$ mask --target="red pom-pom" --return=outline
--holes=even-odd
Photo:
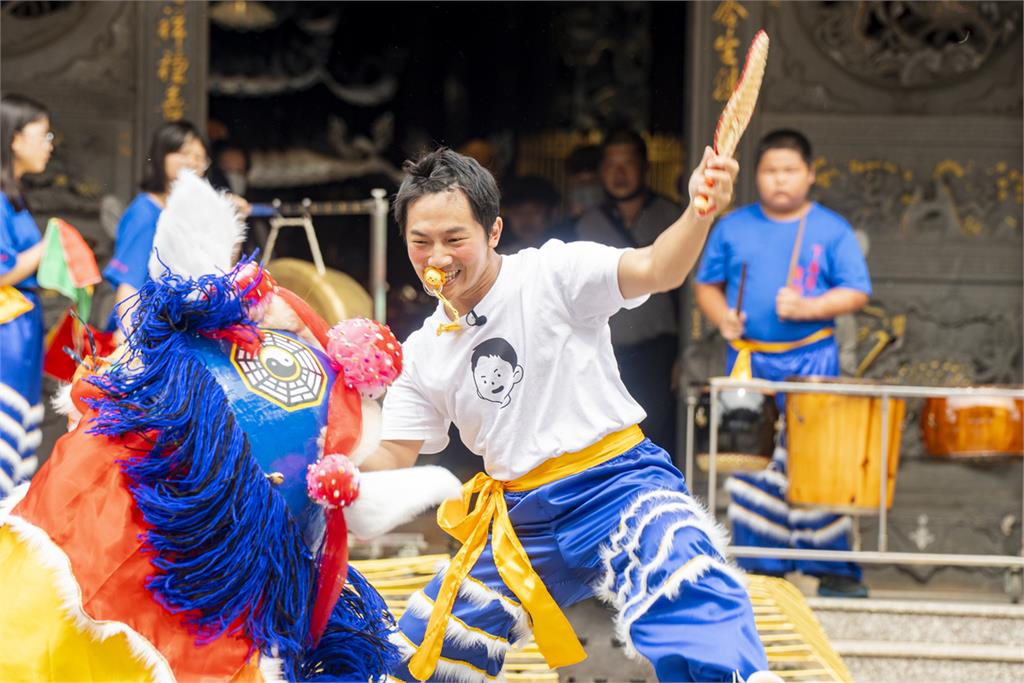
[[[402,353],[400,344],[386,325],[364,318],[355,318],[340,322],[328,332],[327,352],[335,366],[343,372],[346,386],[357,389],[364,398],[378,398],[402,371]]]
[[[346,507],[353,502],[358,495],[359,487],[359,470],[348,457],[338,454],[331,454],[325,456],[317,462],[308,466],[307,475],[307,488],[310,498],[320,504],[331,509]]]

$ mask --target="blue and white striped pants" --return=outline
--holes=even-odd
[[[787,489],[785,435],[782,430],[771,466],[762,472],[732,475],[725,483],[730,496],[728,515],[732,526],[734,543],[739,546],[840,550],[850,550],[849,535],[852,525],[851,518],[814,510],[791,509],[786,500]],[[810,345],[780,354],[754,353],[750,356],[753,377],[779,381],[795,376],[836,376],[839,372],[838,347],[832,337]],[[777,575],[796,570],[812,575],[836,574],[862,579],[859,565],[847,562],[800,561],[758,558],[738,558],[738,564],[746,570]],[[728,346],[726,372],[730,371],[736,358],[736,351]],[[781,394],[777,397],[780,413],[785,415],[785,397]]]
[[[628,654],[647,657],[662,681],[730,681],[767,668],[766,656],[754,625],[753,614],[741,573],[723,559],[727,535],[688,493],[683,478],[666,452],[647,440],[619,456],[585,471],[529,491],[505,494],[512,524],[535,569],[562,608],[595,595],[615,608],[615,629]],[[529,638],[530,618],[499,577],[489,543],[461,587],[446,629],[440,662],[429,680],[466,682],[497,679],[509,649]],[[445,572],[443,568],[423,590],[414,594],[393,638],[408,659],[421,640]],[[413,680],[404,664],[392,674],[400,680]]]
[[[734,543],[739,546],[833,550],[850,550],[849,536],[852,526],[851,518],[817,510],[794,509],[788,505],[785,494],[788,481],[782,469],[781,460],[777,459],[769,468],[760,472],[731,475],[724,486],[731,496],[727,514],[732,525]],[[816,576],[831,574],[848,576],[860,580],[862,576],[860,567],[854,563],[760,558],[738,558],[737,563],[748,571],[779,575],[792,571],[797,571]]]
[[[19,484],[29,479],[37,468],[36,451],[41,441],[40,425],[43,417],[43,407],[41,403],[43,326],[41,306],[35,294],[28,294],[35,305],[33,309],[5,323],[0,323],[0,499],[4,498]]]

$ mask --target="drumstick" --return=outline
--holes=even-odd
[[[802,216],[798,227],[797,232],[792,250],[789,268],[787,272],[787,279],[784,286],[789,287],[796,276],[796,268],[799,257],[806,220],[806,213]]]
[[[742,315],[742,304],[747,273],[747,263],[744,262],[741,266],[741,270],[735,307],[737,315]]]
[[[716,154],[721,156],[732,157],[740,139],[752,116],[765,71],[769,41],[765,30],[760,30],[754,37],[747,54],[743,70],[734,90],[720,116],[714,135],[714,146]],[[705,215],[712,209],[710,199],[706,194],[700,193],[693,199],[693,204],[699,215]],[[709,180],[704,183],[709,187],[713,187],[713,182]]]

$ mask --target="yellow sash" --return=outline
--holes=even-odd
[[[33,309],[35,305],[15,287],[10,285],[0,287],[0,323],[6,323]]]
[[[752,352],[775,354],[782,353],[806,346],[834,335],[834,328],[828,327],[821,329],[802,339],[786,342],[770,342],[740,339],[728,342],[738,353],[730,377],[740,379],[752,379],[751,359]]]
[[[418,680],[426,680],[433,674],[442,649],[444,634],[459,588],[484,549],[490,530],[494,561],[502,580],[518,598],[532,620],[536,642],[550,668],[573,664],[585,659],[586,655],[571,625],[532,567],[528,556],[518,539],[508,515],[503,492],[531,490],[612,459],[643,441],[644,436],[639,427],[635,425],[609,435],[581,451],[566,454],[546,461],[518,479],[503,482],[492,479],[484,473],[479,473],[464,485],[462,499],[445,501],[438,510],[438,526],[464,544],[452,560],[441,586],[421,644],[409,662],[408,669]],[[475,493],[476,501],[471,511],[470,503]]]

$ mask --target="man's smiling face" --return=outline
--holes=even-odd
[[[485,356],[478,359],[473,375],[477,390],[479,396],[485,400],[505,405],[513,387],[522,377],[522,369],[512,367],[508,362],[497,356]]]
[[[406,238],[409,259],[421,279],[427,266],[432,266],[445,272],[446,278],[443,293],[463,315],[480,301],[494,283],[500,268],[501,258],[494,250],[500,238],[503,223],[499,217],[487,231],[476,221],[467,198],[460,189],[425,195],[416,200],[408,207]]]

